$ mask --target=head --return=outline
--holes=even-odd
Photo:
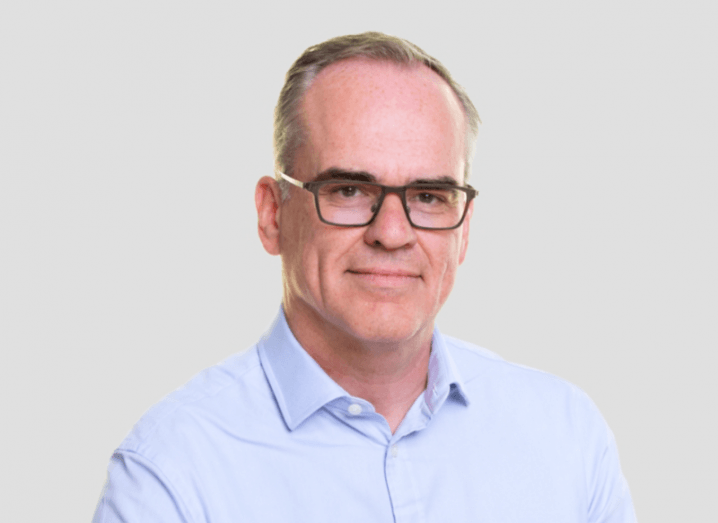
[[[468,161],[478,119],[472,104],[439,63],[408,42],[376,33],[339,38],[309,49],[291,68],[277,108],[275,139],[277,167],[304,183],[337,171],[368,177],[384,185],[399,186],[422,180],[447,180],[462,186],[469,170]],[[298,187],[288,187],[292,197],[283,198],[278,182],[266,176],[257,185],[256,201],[259,214],[259,234],[268,253],[282,255],[285,311],[291,327],[302,343],[334,341],[338,343],[364,342],[387,346],[413,340],[430,340],[434,319],[453,286],[456,270],[466,254],[472,206],[462,226],[452,230],[417,230],[410,225],[398,194],[389,194],[372,224],[349,229],[320,222],[312,194]]]
[[[351,58],[362,58],[370,60],[390,62],[399,65],[424,65],[440,76],[452,90],[460,102],[466,117],[464,182],[468,182],[477,134],[480,121],[478,113],[464,89],[454,81],[449,71],[437,60],[412,43],[400,38],[377,32],[368,32],[360,34],[340,36],[309,48],[297,59],[287,73],[274,114],[274,145],[275,171],[293,173],[294,154],[306,138],[306,131],[301,114],[302,101],[305,93],[319,73],[327,67],[337,62]],[[280,184],[285,198],[289,195],[287,183],[281,180]]]

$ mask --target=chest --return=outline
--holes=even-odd
[[[450,431],[439,426],[413,433],[394,441],[380,441],[348,426],[312,431],[302,428],[274,439],[238,440],[235,445],[223,445],[222,453],[203,462],[190,472],[195,510],[199,521],[213,522],[236,521],[278,522],[293,521],[332,522],[424,522],[447,521],[578,522],[586,513],[585,489],[580,458],[568,442],[540,437],[511,426],[479,430],[454,424]]]

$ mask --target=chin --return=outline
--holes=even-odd
[[[427,327],[433,331],[433,318],[429,318],[415,311],[408,310],[406,305],[390,304],[375,304],[368,310],[357,310],[351,311],[347,326],[350,332],[357,338],[376,343],[399,343],[414,337]]]

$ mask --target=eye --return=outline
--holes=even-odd
[[[337,193],[344,197],[348,198],[354,196],[356,196],[359,191],[358,187],[353,185],[346,185],[340,186],[335,188],[334,193]]]
[[[433,187],[429,188],[423,187],[417,187],[407,192],[407,202],[409,205],[426,212],[437,212],[455,208],[460,202],[460,191],[453,188],[445,188]]]
[[[429,204],[435,203],[441,199],[435,194],[427,192],[424,192],[417,195],[417,199],[420,203]]]
[[[438,190],[433,190],[431,191],[422,191],[418,192],[414,195],[413,200],[419,204],[427,206],[433,206],[445,204],[448,200],[448,196],[446,191]]]

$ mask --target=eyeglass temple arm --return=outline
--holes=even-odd
[[[302,182],[291,177],[279,171],[276,171],[277,173],[281,178],[294,185],[301,188],[304,188],[304,182]]]

